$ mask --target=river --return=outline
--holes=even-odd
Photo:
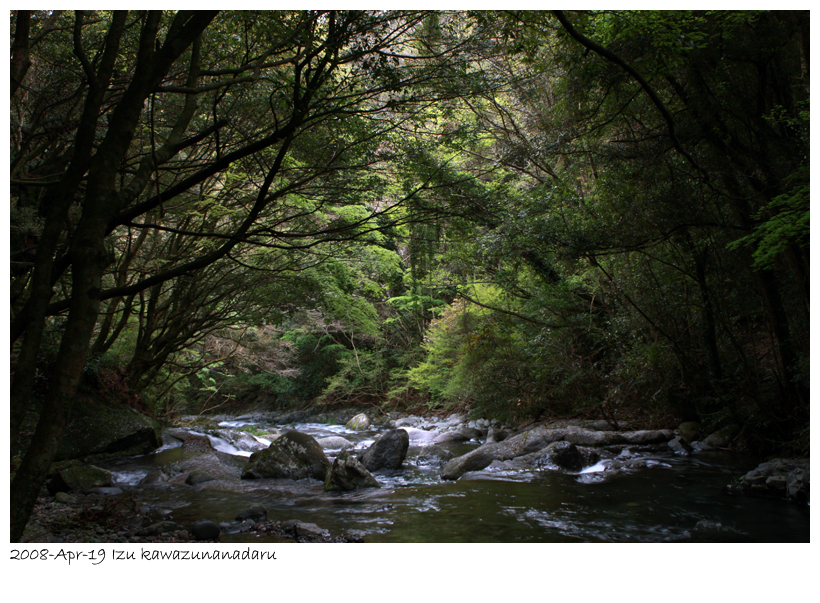
[[[348,493],[326,492],[317,480],[245,480],[225,486],[139,486],[135,484],[151,470],[181,458],[181,448],[168,448],[149,455],[112,460],[102,465],[114,472],[117,483],[138,501],[169,511],[169,517],[184,526],[201,519],[230,523],[238,513],[254,505],[265,506],[270,520],[297,520],[316,524],[334,534],[355,533],[368,542],[809,542],[809,507],[779,500],[728,496],[722,489],[757,463],[731,452],[704,452],[684,457],[665,452],[642,454],[647,466],[640,470],[609,475],[603,462],[574,474],[554,471],[482,472],[468,474],[456,481],[441,481],[438,467],[416,464],[420,441],[414,437],[402,470],[374,473],[381,487]],[[353,432],[340,425],[305,423],[288,426],[318,438],[340,434],[363,448],[373,441],[376,431]],[[263,542],[265,538],[246,533],[221,535],[224,542]],[[250,455],[222,439],[210,437],[216,449],[240,456]],[[453,452],[462,454],[478,444],[458,444]],[[225,422],[225,427],[236,427],[237,423]]]

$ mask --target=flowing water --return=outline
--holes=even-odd
[[[244,480],[226,487],[212,485],[139,487],[135,485],[152,469],[182,458],[181,448],[165,448],[154,454],[109,462],[107,467],[113,471],[120,485],[128,487],[138,500],[170,511],[173,520],[185,526],[200,519],[231,522],[238,513],[256,504],[266,507],[269,520],[297,520],[316,524],[334,534],[357,533],[367,542],[648,542],[672,541],[693,542],[809,542],[809,507],[776,500],[728,496],[722,492],[725,485],[755,466],[754,462],[727,452],[709,452],[681,458],[670,453],[644,453],[647,467],[633,472],[608,475],[605,461],[574,475],[552,471],[484,472],[469,474],[454,482],[440,481],[438,468],[416,464],[416,456],[429,439],[422,431],[410,429],[411,447],[402,470],[374,473],[382,488],[345,493],[323,491],[323,484],[315,480]],[[350,432],[342,426],[303,424],[291,427],[319,438],[338,434],[356,443],[356,448],[367,448],[377,432]],[[216,449],[242,456],[249,455],[225,441],[210,436]],[[264,542],[263,538],[250,534],[223,535],[223,540]],[[454,454],[464,454],[477,443],[453,446]],[[337,451],[328,450],[331,460]]]

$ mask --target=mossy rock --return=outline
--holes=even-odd
[[[678,430],[681,437],[685,442],[691,444],[691,442],[698,440],[703,431],[703,427],[700,423],[693,421],[689,421],[682,423],[678,426]]]
[[[91,465],[66,468],[58,473],[67,486],[73,491],[82,491],[99,487],[109,487],[113,485],[113,476],[111,472],[101,468]]]
[[[346,423],[345,428],[355,431],[359,431],[366,430],[370,428],[372,423],[369,417],[364,413],[360,413],[355,416]]]
[[[59,445],[56,457],[56,461],[88,457],[92,455],[110,454],[130,455],[145,454],[154,450],[161,445],[158,426],[153,420],[130,407],[120,403],[97,400],[92,402],[79,396],[75,403],[64,435]]]
[[[275,441],[266,449],[253,453],[247,463],[242,473],[242,479],[281,478],[298,480],[308,478],[318,479],[324,481],[327,472],[331,465],[320,445],[312,436],[292,430],[287,432]]]
[[[727,447],[731,444],[735,437],[740,431],[740,426],[734,424],[730,424],[718,430],[711,434],[703,440],[705,444],[716,448]]]

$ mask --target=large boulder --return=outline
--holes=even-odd
[[[231,455],[214,450],[202,451],[196,449],[177,462],[165,467],[164,473],[169,473],[168,483],[180,485],[185,484],[197,486],[211,482],[227,480],[238,480],[246,461],[244,457]],[[195,448],[206,445],[203,440],[195,439],[192,441],[200,443]],[[164,481],[161,475],[152,481],[158,483]],[[187,444],[191,440],[185,440]]]
[[[62,439],[59,444],[55,460],[59,461],[87,457],[92,455],[105,454],[131,455],[146,454],[158,448],[161,444],[158,428],[150,418],[123,404],[101,400],[91,401],[78,395]]]
[[[584,458],[579,450],[573,443],[566,441],[558,441],[547,446],[544,450],[549,453],[552,461],[559,467],[566,470],[576,472],[582,469],[584,465]]]
[[[541,451],[554,442],[565,441],[576,446],[587,446],[597,447],[622,444],[652,444],[665,442],[671,439],[673,434],[670,430],[654,430],[623,432],[605,431],[594,431],[575,426],[563,428],[550,429],[541,424],[529,430],[508,438],[501,442],[489,442],[467,454],[449,461],[444,467],[441,475],[442,479],[451,480],[457,479],[469,471],[479,471],[487,467],[494,461],[506,461]],[[577,466],[578,460],[568,447],[564,447],[566,454],[576,458],[570,461],[570,456],[566,456],[564,461],[568,466]],[[590,464],[587,456],[582,455],[582,464]]]
[[[241,475],[242,479],[274,478],[299,479],[310,478],[324,480],[327,471],[331,465],[322,448],[312,436],[292,430],[287,432],[275,441],[266,449],[253,453],[249,459]]]
[[[369,471],[352,455],[343,451],[334,461],[331,468],[326,477],[324,490],[329,491],[350,491],[365,488],[376,488],[380,487],[377,481]]]
[[[464,455],[447,462],[442,471],[441,478],[447,480],[455,480],[468,471],[479,471],[487,467],[494,461],[498,460],[502,461],[512,459],[541,450],[553,442],[564,440],[568,434],[568,429],[547,429],[543,426],[537,426],[532,429],[508,438],[501,442],[487,443]]]
[[[613,431],[598,431],[575,427],[567,427],[566,432],[566,440],[578,446],[590,446],[599,447],[624,444],[637,445],[659,444],[667,442],[672,439],[674,434],[671,430],[644,430],[617,432]]]
[[[541,450],[551,443],[562,440],[567,439],[568,430],[564,429],[546,429],[542,424],[524,432],[510,437],[496,444],[497,449],[498,460],[504,460],[518,457]]]
[[[441,478],[445,480],[456,480],[464,474],[471,471],[479,471],[486,468],[495,460],[506,460],[499,450],[500,443],[492,443],[483,445],[467,454],[457,457],[447,462],[444,466],[441,473]]]
[[[372,444],[359,458],[360,462],[370,471],[375,471],[381,469],[396,469],[400,468],[407,454],[409,446],[409,434],[403,429],[394,429],[383,434],[381,438]]]

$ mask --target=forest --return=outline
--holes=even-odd
[[[10,397],[12,541],[21,536],[53,461],[78,391],[98,390],[165,424],[187,414],[342,405],[432,413],[460,411],[517,422],[577,417],[656,428],[693,420],[716,428],[731,422],[742,427],[735,443],[761,456],[809,454],[809,11],[15,11],[10,13]]]

